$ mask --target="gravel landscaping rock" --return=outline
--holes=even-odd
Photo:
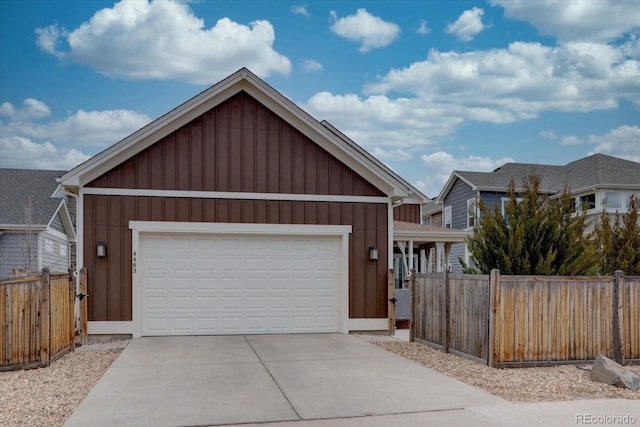
[[[53,362],[49,367],[36,369],[0,372],[0,426],[6,427],[21,426],[61,426],[85,397],[129,341],[120,341],[82,346]]]
[[[640,391],[621,389],[614,386],[591,381],[589,368],[581,369],[574,365],[564,365],[549,367],[515,368],[497,369],[448,353],[440,351],[423,344],[393,341],[372,341],[378,346],[470,385],[483,389],[504,399],[517,402],[558,401],[586,399],[619,398],[626,399],[640,399]],[[628,366],[631,371],[640,374],[640,366]]]

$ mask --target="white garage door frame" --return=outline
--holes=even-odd
[[[340,256],[338,293],[339,305],[339,333],[349,333],[349,285],[348,281],[349,261],[349,235],[352,231],[352,226],[348,225],[257,224],[222,223],[182,222],[152,221],[129,221],[129,227],[132,231],[132,308],[133,338],[142,337],[142,287],[141,278],[138,273],[137,262],[140,254],[139,247],[141,234],[185,234],[219,236],[228,235],[247,236],[307,236],[337,237],[341,239],[341,252]]]

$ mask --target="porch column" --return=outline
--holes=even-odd
[[[420,249],[419,254],[419,272],[422,273],[426,273],[427,271],[427,264],[426,253],[425,249]]]
[[[436,242],[436,272],[441,272],[443,271],[445,256],[445,243],[443,242]]]
[[[409,270],[408,269],[409,273],[411,271],[414,269],[414,265],[413,246],[413,240],[410,240],[409,243],[408,254],[409,260],[408,258],[409,266],[408,264]]]

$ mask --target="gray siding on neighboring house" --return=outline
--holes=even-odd
[[[12,275],[13,269],[19,269],[23,270],[27,267],[26,258],[26,245],[21,243],[23,238],[19,233],[5,232],[0,236],[0,279],[14,276]],[[30,267],[30,271],[38,270],[38,263],[37,258],[38,244],[37,235],[33,234],[31,244],[32,252]]]
[[[41,232],[41,268],[49,268],[51,272],[61,273],[62,272],[67,272],[69,267],[69,249],[67,240],[46,232]],[[52,241],[52,252],[47,252],[46,240]],[[67,251],[61,254],[60,249],[61,245],[65,247]]]
[[[462,259],[464,260],[465,250],[465,243],[453,243],[449,255],[449,260],[448,262],[451,266],[451,272],[458,274],[463,273],[462,266],[459,260]]]
[[[482,191],[480,193],[480,197],[484,202],[487,207],[491,207],[496,204],[501,209],[502,198],[507,196],[505,192],[492,192]]]
[[[460,179],[457,179],[444,199],[443,207],[452,206],[452,228],[463,229],[467,228],[467,200],[474,197],[475,193],[470,186]]]
[[[52,221],[50,225],[50,228],[66,235],[66,231],[59,213],[57,213]]]

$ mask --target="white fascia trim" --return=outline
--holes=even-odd
[[[75,269],[79,272],[82,267],[84,267],[83,253],[84,241],[84,196],[83,189],[84,188],[80,187],[76,201],[76,216],[77,220],[76,241],[77,242],[76,249],[76,264]],[[76,286],[79,292],[80,277],[78,273],[78,279],[76,282]],[[79,304],[76,305],[79,311]]]
[[[353,318],[349,318],[349,331],[377,331],[388,330],[388,318],[375,318],[371,319]]]
[[[133,321],[88,321],[87,323],[88,335],[133,335]]]
[[[332,236],[341,238],[341,246],[339,280],[340,315],[338,331],[342,333],[348,333],[349,329],[349,235],[352,231],[352,225],[313,225],[291,224],[260,224],[218,223],[171,222],[155,221],[129,221],[129,227],[132,231],[132,304],[133,310],[132,333],[134,338],[142,336],[141,301],[142,303],[141,285],[137,265],[137,259],[140,255],[140,233],[178,233],[224,235],[270,235],[279,236],[283,235],[296,236]]]
[[[195,222],[144,221],[129,221],[129,228],[138,232],[176,233],[215,234],[252,234],[275,235],[311,235],[334,236],[348,236],[352,231],[352,225],[315,225],[293,224],[223,223]]]
[[[467,237],[473,236],[473,229],[470,230],[448,231],[439,232],[437,231],[427,231],[423,232],[419,231],[395,232],[393,236],[394,241],[407,241],[411,240],[423,242],[451,242],[455,243],[460,242],[465,242]]]
[[[128,196],[155,197],[195,198],[212,199],[230,199],[253,200],[305,201],[336,202],[371,203],[388,203],[389,199],[386,197],[364,196],[324,195],[302,194],[264,193],[232,192],[202,191],[178,190],[125,189],[123,188],[104,188],[84,187],[84,194],[99,195]]]
[[[393,239],[394,234],[394,230],[393,209],[394,211],[393,203],[389,200],[388,207],[388,223],[387,227],[388,231],[388,246],[387,250],[388,256],[388,265],[387,270],[393,269],[393,259],[394,237]]]
[[[76,238],[76,234],[73,228],[72,221],[68,209],[66,202],[63,199],[60,204],[51,218],[47,226],[47,231],[51,232],[56,230],[51,230],[51,224],[55,218],[58,213],[60,214],[66,233],[63,238],[73,242]]]
[[[474,192],[480,188],[462,176],[455,170],[447,181],[440,194],[436,197],[435,202],[438,203],[443,203],[446,196],[451,189],[456,179],[459,179],[468,185]]]

